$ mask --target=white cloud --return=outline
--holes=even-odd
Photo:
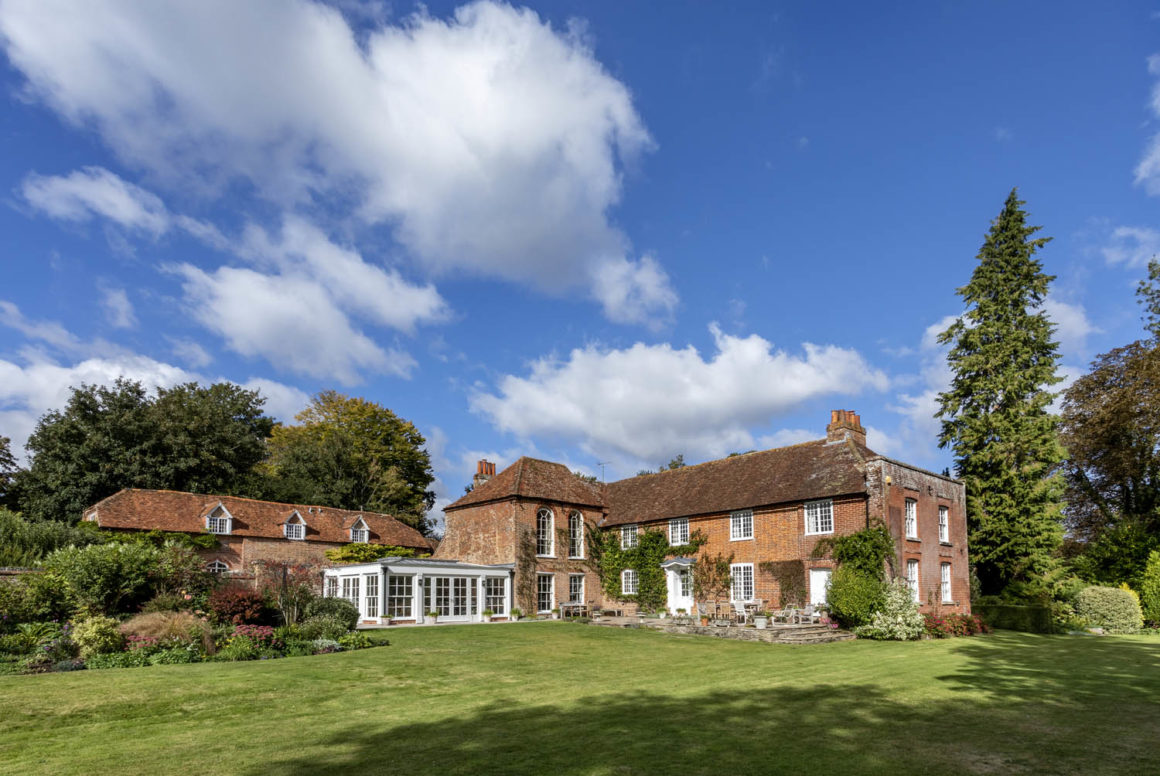
[[[157,237],[170,227],[170,219],[163,202],[154,194],[124,180],[113,173],[101,167],[85,167],[66,176],[43,176],[32,172],[24,179],[21,189],[22,196],[34,207],[57,219],[80,222],[87,221],[96,215],[106,218],[125,228],[145,232]]]
[[[643,256],[639,262],[621,258],[606,261],[594,267],[593,293],[603,306],[606,317],[613,321],[623,323],[644,323],[656,328],[665,323],[671,316],[678,302],[678,297],[663,269],[651,256]]]
[[[259,391],[266,401],[263,408],[266,414],[284,423],[292,423],[296,414],[305,408],[310,403],[310,396],[301,390],[282,383],[264,378],[252,378],[241,384],[246,389]]]
[[[63,408],[71,395],[71,389],[85,384],[109,386],[119,377],[138,381],[148,390],[190,382],[225,382],[228,378],[211,378],[143,355],[115,349],[100,341],[88,343],[81,341],[57,323],[29,321],[12,303],[0,302],[0,325],[8,325],[34,339],[80,359],[66,364],[36,348],[24,348],[18,360],[0,359],[0,435],[13,439],[13,452],[21,450],[40,417],[49,410]],[[267,400],[265,407],[267,414],[280,419],[290,418],[308,403],[309,397],[299,389],[265,378],[252,378],[241,384],[248,389],[260,391]]]
[[[472,409],[488,418],[499,429],[525,437],[550,435],[576,441],[590,454],[623,454],[654,462],[681,450],[691,457],[710,457],[755,447],[749,428],[763,424],[813,398],[829,394],[852,395],[865,390],[883,390],[889,385],[885,374],[870,367],[856,351],[832,346],[803,345],[804,356],[790,355],[759,336],[738,337],[725,334],[715,324],[710,327],[717,351],[707,361],[691,346],[678,350],[667,344],[653,345],[638,344],[618,351],[590,346],[572,351],[566,361],[544,358],[533,363],[528,377],[506,376],[499,382],[498,395],[480,392],[471,398]]]
[[[1160,132],[1151,138],[1143,156],[1135,171],[1135,181],[1138,185],[1142,185],[1151,195],[1160,195]],[[1152,110],[1156,117],[1160,119],[1160,55],[1152,55],[1148,61],[1148,68],[1150,73],[1158,78],[1157,83],[1153,87],[1151,98],[1151,104]]]
[[[1065,302],[1050,294],[1043,304],[1043,309],[1056,327],[1055,336],[1060,343],[1061,350],[1065,355],[1082,354],[1086,349],[1086,339],[1088,335],[1100,331],[1090,322],[1083,304]]]
[[[802,429],[781,429],[771,434],[763,435],[758,438],[758,448],[763,449],[792,445],[822,438],[823,435],[816,430]]]
[[[175,339],[171,341],[173,355],[179,360],[194,368],[202,368],[212,363],[213,359],[203,346],[193,340],[183,339]]]
[[[392,25],[378,20],[356,35],[338,10],[315,2],[274,0],[166,4],[113,0],[10,0],[0,7],[0,31],[10,62],[28,78],[27,91],[76,124],[93,127],[124,159],[172,185],[203,192],[237,177],[250,181],[263,196],[281,205],[304,206],[333,195],[370,223],[386,222],[415,258],[433,273],[474,273],[525,283],[552,293],[586,285],[614,321],[661,322],[671,314],[677,296],[653,258],[631,258],[627,239],[607,217],[621,196],[624,163],[653,146],[626,87],[603,68],[580,33],[554,30],[533,11],[491,2],[466,4],[444,21],[421,12]],[[629,287],[622,292],[611,285],[609,277],[624,277]]]
[[[337,305],[357,313],[373,322],[409,332],[419,323],[435,323],[446,319],[449,314],[446,304],[432,285],[418,286],[409,284],[393,269],[385,269],[369,263],[356,251],[334,244],[320,229],[297,217],[288,217],[284,223],[280,240],[275,243],[264,230],[251,226],[247,231],[243,252],[260,264],[269,262],[285,275],[309,278],[327,291]]]
[[[105,314],[107,322],[115,328],[133,328],[137,322],[133,307],[125,290],[120,288],[103,288],[101,292],[101,298],[100,302]]]
[[[1128,267],[1144,267],[1152,257],[1160,255],[1160,231],[1149,228],[1120,226],[1113,229],[1107,245],[1101,251],[1108,264],[1122,264]]]
[[[277,369],[337,380],[345,384],[357,383],[363,370],[407,377],[416,363],[405,352],[384,350],[363,333],[354,329],[346,316],[320,286],[309,279],[296,276],[266,275],[249,269],[222,267],[210,274],[187,263],[173,268],[182,277],[186,304],[194,318],[207,328],[223,337],[228,347],[241,355],[266,359]]]

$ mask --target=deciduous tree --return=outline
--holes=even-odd
[[[1033,255],[1051,239],[1033,237],[1040,227],[1027,225],[1023,203],[1013,189],[985,239],[969,283],[958,290],[967,309],[940,337],[939,342],[951,345],[947,358],[953,375],[950,388],[939,396],[940,408],[936,416],[943,419],[939,445],[954,449],[956,475],[966,482],[968,525],[972,560],[984,594],[997,594],[1014,581],[1031,581],[1047,571],[1062,537],[1060,502],[1062,483],[1057,471],[1063,456],[1057,437],[1057,418],[1048,411],[1057,377],[1058,344],[1053,340],[1053,327],[1042,307],[1052,280]]]
[[[388,513],[428,534],[431,528],[425,513],[434,505],[434,493],[428,489],[434,478],[424,439],[414,425],[377,403],[327,390],[315,396],[310,405],[295,417],[299,424],[276,427],[270,440],[268,471],[272,499]]]

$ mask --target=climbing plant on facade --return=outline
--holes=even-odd
[[[667,533],[661,530],[645,530],[638,533],[636,546],[622,548],[620,531],[602,531],[593,529],[587,533],[591,559],[600,576],[602,589],[607,596],[617,599],[636,602],[642,610],[653,611],[665,610],[667,600],[667,584],[661,563],[671,556],[694,556],[706,540],[701,532],[693,532],[687,545],[670,545]],[[622,572],[629,569],[637,571],[637,594],[625,595],[621,589]]]

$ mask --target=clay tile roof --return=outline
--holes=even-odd
[[[367,525],[370,542],[429,550],[433,544],[415,529],[386,514],[361,512],[309,505],[288,504],[228,496],[220,496],[161,490],[125,489],[99,502],[85,511],[86,518],[95,512],[99,527],[107,529],[176,531],[194,533],[205,532],[207,515],[220,504],[233,518],[231,532],[232,536],[283,538],[283,525],[296,511],[306,523],[306,541],[346,543],[350,540],[349,530],[361,515]]]
[[[584,506],[603,506],[602,489],[600,485],[588,482],[575,475],[565,465],[522,456],[514,463],[445,508],[445,512],[477,504],[519,496],[524,498],[549,500]]]
[[[607,484],[605,494],[608,510],[605,525],[620,525],[678,517],[727,512],[733,510],[865,492],[863,462],[877,455],[867,448],[849,441],[829,443],[820,440],[791,446],[744,454],[668,471],[622,480]]]

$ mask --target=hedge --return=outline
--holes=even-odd
[[[1035,633],[1051,633],[1055,630],[1050,606],[1033,605],[990,604],[972,604],[973,613],[980,616],[986,624],[993,628]]]

